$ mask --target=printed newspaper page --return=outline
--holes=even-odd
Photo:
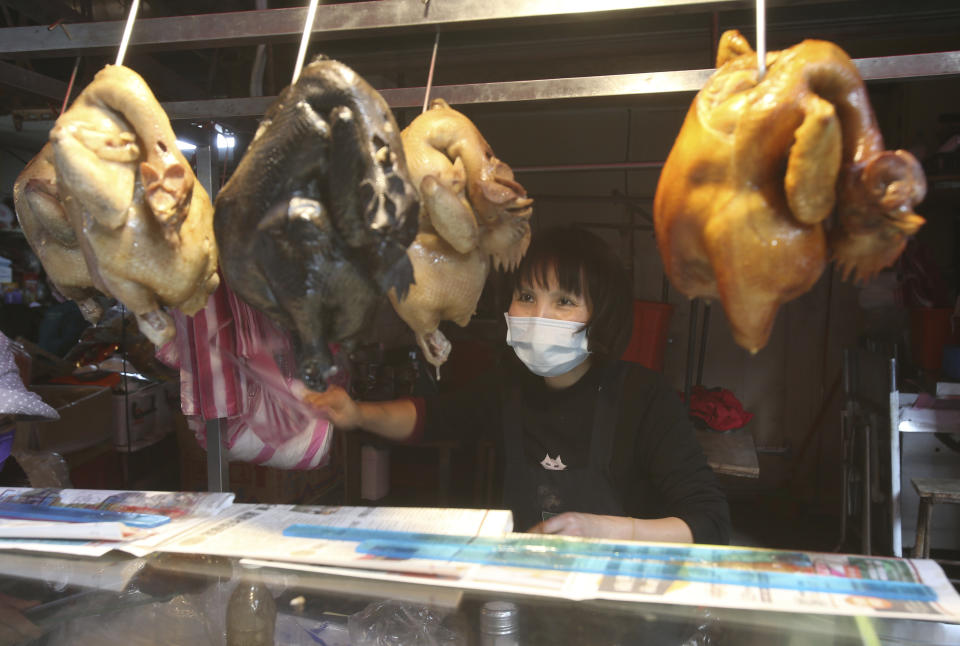
[[[320,563],[381,570],[402,570],[441,576],[460,576],[475,565],[470,563],[445,562],[432,559],[398,559],[365,554],[357,550],[357,536],[369,532],[396,535],[428,536],[451,534],[457,537],[500,537],[512,529],[512,514],[509,510],[276,505],[234,505],[228,513],[221,514],[216,520],[180,535],[158,548],[166,552],[196,553],[309,563]],[[290,527],[304,528],[311,536],[284,535]],[[338,529],[338,538],[328,539],[316,537]]]
[[[408,581],[436,585],[574,599],[601,599],[821,614],[857,615],[932,620],[960,623],[960,597],[934,561],[730,547],[602,541],[539,535],[472,536],[428,535],[356,528],[349,531],[290,525],[283,540],[297,539],[298,550],[310,549],[285,559],[267,556],[264,551],[247,555],[255,559],[296,561],[328,568],[370,568],[368,572],[353,571],[350,576]],[[431,573],[435,577],[408,576],[404,573]]]
[[[13,549],[85,556],[100,556],[114,549],[122,550],[137,556],[142,556],[154,550],[157,545],[186,530],[205,522],[231,505],[234,498],[233,493],[122,491],[43,488],[10,488],[0,488],[0,502],[34,506],[39,510],[45,508],[67,508],[143,514],[154,514],[169,517],[171,522],[148,529],[124,525],[121,540],[84,539],[69,539],[56,531],[56,524],[51,524],[51,533],[43,538],[0,538],[0,549],[7,550]],[[22,521],[9,525],[23,527]],[[0,526],[7,521],[0,517]],[[58,523],[63,527],[72,523]]]

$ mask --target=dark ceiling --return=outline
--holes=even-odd
[[[445,31],[442,35],[435,84],[513,80],[711,67],[715,18],[718,31],[733,27],[752,34],[753,4],[745,1],[740,9],[729,9],[728,3],[716,15],[702,8],[665,15],[640,12],[625,20],[581,19],[540,24]],[[768,48],[777,49],[809,36],[836,41],[854,57],[882,56],[958,49],[960,29],[960,3],[955,0],[903,2],[899,1],[770,2],[768,13]],[[255,46],[203,49],[192,45],[184,50],[148,51],[132,46],[126,63],[146,78],[161,101],[248,96]],[[373,35],[322,42],[322,33],[315,33],[310,51],[339,57],[382,86],[413,86],[424,85],[433,37],[428,33]],[[69,30],[71,23],[122,19],[129,3],[118,0],[0,0],[2,26],[52,25]],[[253,10],[255,0],[143,0],[139,18],[150,18]],[[269,41],[263,83],[264,95],[274,95],[289,82],[297,45],[294,37]],[[7,62],[65,83],[69,79],[76,58],[18,55]],[[0,113],[48,106],[56,100],[30,92],[5,89],[0,100]],[[113,55],[86,55],[81,60],[77,83],[82,88],[103,65],[112,61]],[[306,2],[267,1],[268,8],[304,6]]]

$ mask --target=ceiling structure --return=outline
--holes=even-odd
[[[754,42],[754,2],[738,0],[695,1],[691,0],[575,0],[383,0],[320,4],[309,54],[324,53],[348,63],[383,93],[395,108],[418,106],[422,100],[435,34],[440,33],[434,83],[452,103],[526,103],[523,108],[542,109],[544,102],[649,94],[651,99],[686,102],[710,72],[719,33],[737,27]],[[125,63],[141,74],[174,120],[199,121],[213,119],[241,132],[252,131],[261,112],[290,81],[307,0],[143,0]],[[0,111],[16,129],[32,119],[52,119],[59,111],[73,71],[77,70],[72,96],[104,65],[113,62],[129,2],[118,0],[0,0]],[[768,1],[767,47],[777,50],[805,38],[821,38],[840,43],[860,64],[866,78],[946,76],[960,74],[960,4],[954,0],[900,1]]]

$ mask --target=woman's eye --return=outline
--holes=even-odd
[[[529,303],[533,302],[533,298],[532,294],[528,293],[519,293],[515,298],[518,302]]]
[[[559,305],[569,307],[576,306],[576,302],[570,298],[566,297],[561,297],[559,300]]]

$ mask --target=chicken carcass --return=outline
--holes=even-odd
[[[388,295],[398,314],[414,332],[427,360],[438,367],[447,360],[451,345],[438,328],[440,322],[447,319],[465,327],[475,310],[492,261],[496,267],[515,268],[529,245],[532,203],[506,163],[499,160],[474,124],[463,114],[453,109],[442,99],[434,99],[427,111],[415,119],[401,134],[411,178],[421,194],[420,232],[407,252],[414,268],[416,283],[404,299],[393,292]]]
[[[321,57],[306,66],[296,83],[285,89],[266,113],[255,136],[233,175],[216,198],[215,228],[224,278],[234,293],[293,333],[299,375],[310,388],[322,389],[336,372],[328,343],[342,343],[348,351],[367,328],[389,288],[406,295],[414,274],[405,250],[416,236],[418,199],[408,177],[399,129],[386,102],[366,81],[342,63]]]
[[[47,143],[18,176],[14,185],[14,200],[17,216],[29,244],[40,260],[51,282],[63,296],[75,301],[86,319],[93,323],[99,321],[103,311],[96,299],[96,291],[76,234],[62,205],[58,191],[51,144]]]
[[[110,65],[101,70],[57,121],[50,134],[59,195],[84,256],[94,287],[120,301],[135,314],[141,333],[158,346],[175,336],[174,322],[163,307],[176,307],[190,316],[203,307],[217,284],[217,253],[212,226],[213,208],[208,196],[177,147],[169,119],[142,78],[127,67]]]
[[[907,240],[925,221],[912,210],[925,194],[925,179],[919,163],[908,151],[885,151],[864,85],[854,65],[840,47],[825,41],[807,40],[791,48],[767,54],[767,75],[758,83],[756,55],[738,31],[724,32],[718,51],[717,70],[694,100],[659,179],[654,206],[655,229],[665,269],[673,284],[688,297],[720,298],[737,342],[752,353],[766,346],[778,307],[812,288],[830,258],[836,261],[846,277],[866,280],[898,258]]]

